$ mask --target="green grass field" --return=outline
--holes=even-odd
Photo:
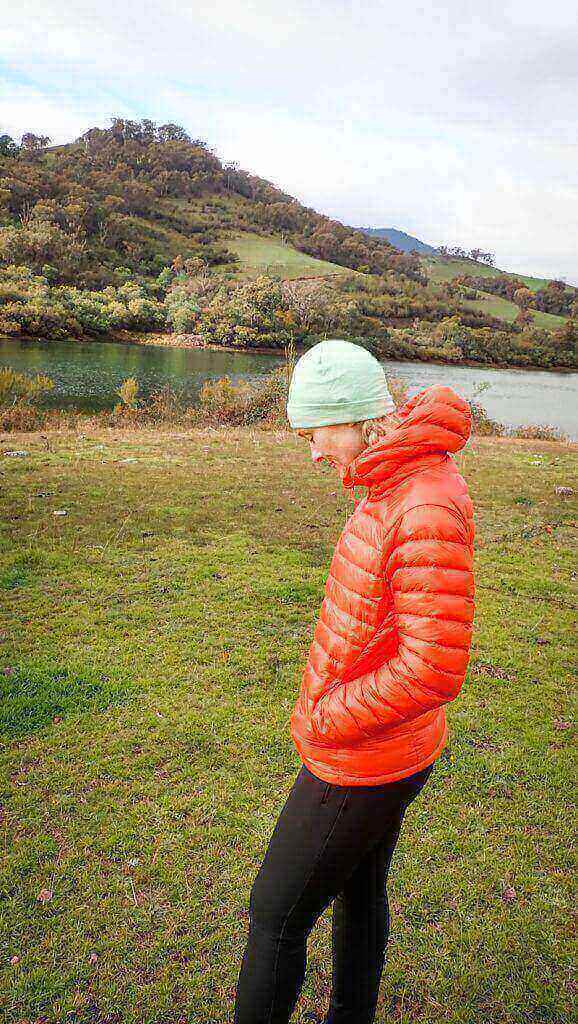
[[[231,1020],[234,991],[246,933],[248,895],[274,825],[300,765],[288,727],[334,544],[352,506],[330,470],[313,467],[304,443],[284,432],[229,428],[170,433],[109,431],[0,439],[3,490],[1,594],[2,600],[2,913],[1,1015],[6,1024],[224,1024]],[[377,1017],[379,1024],[515,1024],[571,1020],[572,780],[571,678],[575,620],[574,506],[554,492],[556,485],[574,485],[575,450],[560,444],[479,439],[458,459],[475,501],[477,524],[477,619],[471,668],[461,695],[448,709],[451,737],[425,794],[408,813],[391,872],[392,935]],[[328,1004],[331,913],[326,911],[310,937],[308,975],[294,1021]]]
[[[291,246],[282,242],[278,237],[266,237],[248,232],[223,238],[223,243],[232,251],[237,253],[246,273],[251,274],[267,272],[280,274],[287,279],[306,277],[331,276],[353,272],[348,269],[326,261],[320,260],[298,251]]]
[[[476,300],[462,300],[466,307],[500,318],[508,322],[513,322],[519,312],[519,307],[514,303],[490,293],[479,293],[481,297]],[[565,317],[550,314],[539,311],[530,310],[535,325],[552,330],[566,322]]]
[[[433,257],[422,258],[428,278],[435,284],[453,280],[455,277],[466,274],[473,276],[494,277],[506,272],[468,260],[443,260]],[[512,323],[518,314],[519,306],[499,296],[482,292],[479,300],[463,300],[465,305],[471,309],[494,316]],[[552,330],[566,322],[566,317],[531,310],[535,325]],[[546,285],[546,280],[516,274],[531,290],[536,290]]]
[[[436,283],[453,280],[456,276],[467,275],[478,277],[496,277],[509,272],[467,259],[463,260],[446,260],[436,257],[423,257],[421,261],[429,278]],[[548,280],[519,274],[515,274],[529,289],[535,291],[547,285]]]
[[[248,231],[229,231],[225,230],[219,231],[219,241],[231,251],[237,253],[240,259],[239,276],[250,278],[260,273],[278,274],[287,279],[306,277],[325,277],[356,272],[332,263],[324,261],[300,252],[284,242],[277,236],[264,236]],[[133,223],[141,238],[171,261],[180,252],[187,249],[193,236],[168,225],[149,221],[141,217],[132,217]],[[194,218],[205,217],[210,224],[210,218],[223,219],[238,216],[244,205],[240,199],[234,200],[229,197],[223,197],[211,203],[189,202],[176,200],[164,203],[165,212],[184,219],[187,215]],[[215,269],[218,274],[231,270],[228,264]]]

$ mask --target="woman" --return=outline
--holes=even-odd
[[[389,928],[386,876],[406,810],[425,785],[448,738],[444,705],[458,695],[468,666],[474,605],[472,502],[451,455],[464,447],[470,432],[470,409],[449,387],[428,387],[395,412],[382,366],[364,348],[342,340],[326,340],[306,352],[295,365],[286,406],[291,427],[310,442],[312,460],[329,462],[338,472],[345,488],[367,488],[347,521],[335,549],[299,695],[291,716],[291,734],[303,763],[279,817],[249,899],[250,928],[237,986],[235,1024],[287,1024],[296,1004],[305,974],[307,937],[320,914],[332,901],[332,992],[326,1024],[369,1024],[374,1020]]]

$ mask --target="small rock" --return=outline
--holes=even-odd
[[[54,510],[52,514],[55,516],[60,517],[69,515],[68,514],[68,510],[60,509],[62,510]]]

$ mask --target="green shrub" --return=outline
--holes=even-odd
[[[30,377],[7,367],[0,369],[0,428],[5,431],[34,429],[42,418],[41,411],[36,407],[39,401],[54,385],[51,379],[43,375],[38,375]]]
[[[98,291],[89,291],[66,285],[51,286],[47,278],[34,274],[28,267],[10,266],[0,270],[0,332],[8,335],[25,334],[53,338],[74,337],[104,334],[117,329],[158,330],[166,327],[166,310],[145,285],[130,280],[118,287],[108,286]]]
[[[139,384],[135,378],[127,378],[121,385],[117,392],[121,400],[121,402],[115,406],[115,412],[128,410],[131,411],[136,410],[138,406],[138,400]]]

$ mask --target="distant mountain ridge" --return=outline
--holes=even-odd
[[[369,236],[385,239],[396,248],[403,252],[408,252],[416,251],[420,254],[425,255],[436,255],[438,251],[436,248],[403,231],[393,228],[379,228],[361,227],[360,230]]]

